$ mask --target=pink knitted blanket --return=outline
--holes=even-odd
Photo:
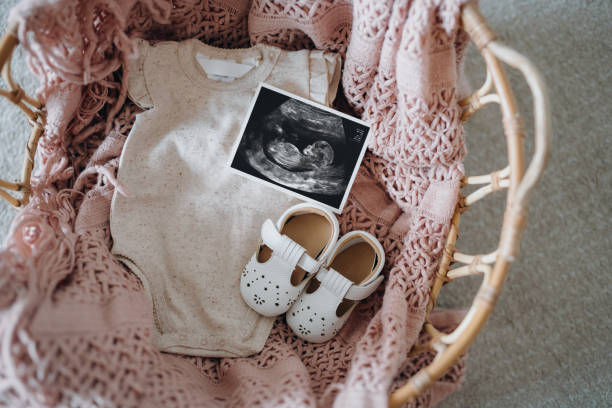
[[[427,339],[421,331],[430,289],[458,195],[464,147],[456,83],[468,36],[458,28],[461,0],[357,0],[353,3],[329,0],[176,0],[173,5],[169,0],[27,0],[14,9],[9,18],[19,23],[19,39],[28,52],[31,69],[41,78],[40,96],[47,102],[48,122],[40,142],[31,203],[16,217],[0,259],[0,399],[10,406],[289,406],[386,407],[388,394],[434,358],[431,353],[409,354],[413,346]],[[383,244],[387,255],[386,280],[377,293],[361,304],[339,335],[325,344],[311,344],[296,338],[279,317],[262,352],[248,358],[225,359],[186,357],[161,353],[151,345],[152,315],[140,282],[110,255],[109,209],[120,152],[138,108],[126,98],[126,77],[135,38],[182,40],[195,37],[218,47],[241,47],[262,41],[290,49],[313,47],[336,51],[344,56],[343,97],[336,105],[359,114],[373,126],[374,138],[343,214],[339,218],[342,232],[358,228],[374,233]],[[412,405],[429,407],[457,388],[464,369],[461,361]],[[454,312],[437,312],[430,317],[438,327],[452,329],[462,314]]]

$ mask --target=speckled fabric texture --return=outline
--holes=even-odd
[[[241,299],[238,278],[260,239],[261,224],[267,219],[273,219],[299,200],[273,188],[247,179],[231,171],[228,165],[237,138],[258,85],[262,81],[318,103],[327,104],[335,98],[341,69],[339,55],[317,51],[286,51],[262,43],[247,49],[229,50],[208,46],[196,39],[179,42],[164,42],[151,46],[142,40],[139,49],[140,57],[128,80],[128,90],[132,100],[148,110],[138,115],[123,148],[118,169],[118,180],[128,191],[127,197],[116,190],[111,204],[110,225],[114,245],[111,252],[139,277],[152,304],[154,323],[154,344],[162,351],[208,357],[244,357],[261,351],[275,320],[258,314]],[[196,60],[201,55],[214,59],[238,61],[251,60],[257,63],[244,75],[229,82],[209,78]]]

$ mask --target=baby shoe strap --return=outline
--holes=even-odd
[[[262,225],[261,235],[263,243],[270,248],[271,248],[275,255],[288,262],[292,271],[297,265],[309,273],[315,273],[319,267],[319,263],[307,254],[305,249],[286,235],[281,235],[276,226],[269,218]]]
[[[313,274],[317,272],[319,270],[320,264],[319,262],[318,262],[310,256],[304,251],[297,265],[308,272],[309,274]]]
[[[374,292],[378,287],[384,278],[384,275],[379,275],[377,278],[367,284],[362,286],[360,285],[353,285],[347,292],[345,296],[347,299],[354,300],[361,300],[366,298]]]
[[[320,281],[322,286],[324,287],[333,294],[339,299],[343,299],[353,284],[353,282],[335,270],[330,268],[328,269],[322,267],[316,276],[316,279]]]
[[[358,301],[366,298],[376,290],[384,278],[384,276],[380,275],[375,279],[365,285],[355,285],[352,281],[333,269],[322,268],[316,276],[316,279],[320,281],[322,286],[327,289],[340,299],[344,298]]]

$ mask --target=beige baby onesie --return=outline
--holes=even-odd
[[[152,303],[156,332],[153,341],[162,351],[201,356],[230,357],[250,355],[262,349],[274,320],[260,316],[243,303],[239,288],[240,273],[258,244],[261,224],[267,218],[276,219],[296,199],[267,186],[246,179],[230,170],[227,165],[235,142],[259,82],[263,82],[327,105],[335,98],[340,72],[340,59],[334,54],[308,50],[289,52],[264,44],[247,49],[224,50],[208,46],[196,39],[182,42],[164,42],[151,46],[144,41],[139,45],[140,57],[128,79],[130,97],[141,106],[150,109],[138,115],[121,154],[118,178],[128,191],[127,197],[115,192],[111,208],[111,231],[114,242],[113,253],[140,278]],[[247,66],[248,72],[232,80],[207,74],[199,61],[210,60],[230,60]]]

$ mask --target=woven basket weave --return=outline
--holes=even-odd
[[[491,313],[502,288],[510,263],[516,258],[522,232],[525,226],[528,196],[544,169],[548,152],[550,133],[550,115],[545,86],[538,72],[525,57],[498,42],[494,33],[488,26],[474,2],[464,5],[461,16],[463,27],[479,49],[487,67],[487,75],[484,85],[459,104],[465,109],[462,117],[464,121],[484,106],[493,103],[499,104],[502,114],[503,128],[507,143],[508,166],[486,175],[465,177],[463,186],[479,186],[475,191],[461,199],[456,209],[441,261],[432,288],[428,313],[434,308],[443,284],[458,278],[471,275],[483,275],[482,283],[468,313],[462,323],[450,334],[441,333],[430,323],[426,321],[425,328],[432,338],[427,345],[415,347],[413,353],[422,352],[424,347],[432,350],[437,354],[432,363],[412,377],[407,383],[392,394],[389,401],[391,407],[398,407],[407,402],[413,400],[457,362],[474,340]],[[24,112],[33,129],[28,140],[20,181],[11,182],[0,179],[0,196],[13,206],[22,207],[28,203],[31,194],[30,181],[37,145],[45,124],[45,110],[43,105],[34,98],[27,95],[11,77],[11,56],[18,43],[15,26],[9,28],[0,42],[0,65],[3,79],[8,89],[0,89],[0,94]],[[507,190],[506,208],[497,249],[490,254],[468,255],[455,250],[461,214],[490,193],[503,189]],[[535,150],[530,163],[526,167],[523,146],[524,133],[515,98],[501,63],[517,69],[523,74],[533,94]]]

